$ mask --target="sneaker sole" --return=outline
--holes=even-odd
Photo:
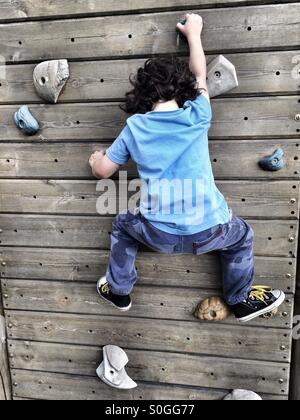
[[[104,298],[101,293],[100,290],[99,283],[100,285],[100,279],[99,282],[97,284],[97,291],[102,300],[106,303],[109,304],[115,308],[122,312],[128,312],[132,307],[132,303],[130,303],[130,305],[128,307],[122,308],[119,307],[112,302]]]
[[[284,292],[281,292],[281,294],[279,298],[270,306],[269,307],[257,312],[250,315],[246,317],[240,318],[238,320],[239,322],[244,323],[248,322],[259,317],[263,315],[271,312],[275,309],[281,306],[285,299],[285,297],[286,297]]]

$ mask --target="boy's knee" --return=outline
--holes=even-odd
[[[124,226],[133,221],[133,220],[135,216],[131,213],[129,212],[124,214],[125,213],[118,214],[115,218],[113,222],[113,229],[116,230],[123,230]]]
[[[124,215],[120,214],[118,214],[113,221],[113,230],[121,230],[124,225],[125,221]]]

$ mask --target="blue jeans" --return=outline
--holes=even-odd
[[[231,306],[241,302],[247,298],[254,280],[254,253],[253,248],[254,236],[252,228],[241,218],[234,216],[228,224],[218,225],[210,229],[191,236],[182,236],[166,233],[154,227],[140,214],[135,215],[129,212],[125,214],[120,214],[114,219],[111,240],[111,254],[106,276],[112,292],[118,295],[126,295],[130,294],[137,280],[137,272],[135,266],[135,262],[140,243],[157,252],[167,254],[190,254],[199,255],[216,251],[220,253],[223,275],[223,289],[225,301]]]

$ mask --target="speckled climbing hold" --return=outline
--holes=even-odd
[[[37,92],[41,98],[50,103],[57,103],[59,97],[70,75],[69,70],[69,65],[67,60],[54,60],[40,63],[34,70],[33,78],[35,87]]]
[[[36,134],[39,130],[40,129],[38,121],[34,118],[29,109],[28,106],[22,106],[14,115],[14,121],[16,126],[21,130],[23,134],[28,135],[32,135]]]
[[[221,55],[216,58],[210,62],[207,68],[208,86],[208,90],[211,98],[227,93],[239,86],[239,83],[235,66],[225,57]]]
[[[281,170],[285,166],[284,155],[285,155],[284,151],[280,148],[278,148],[272,155],[264,157],[264,158],[260,160],[259,164],[262,169],[268,171],[277,171]]]
[[[219,296],[214,296],[216,297],[211,297],[199,303],[194,314],[196,318],[201,320],[212,321],[223,321],[231,315],[231,312],[228,306]]]
[[[239,389],[235,390],[231,393],[227,395],[224,399],[225,400],[262,400],[262,399],[259,395],[252,391],[251,391]]]
[[[271,319],[275,317],[278,313],[279,309],[278,308],[274,308],[276,309],[272,309],[274,310],[261,316],[261,318],[267,319]]]

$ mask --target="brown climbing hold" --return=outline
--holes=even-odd
[[[216,297],[211,297],[199,303],[195,312],[195,317],[201,320],[212,321],[223,321],[231,315],[231,311],[222,298],[215,296]]]
[[[265,314],[260,317],[266,319],[271,319],[275,317],[278,313],[278,308],[274,308],[276,309],[273,309],[273,311]]]

